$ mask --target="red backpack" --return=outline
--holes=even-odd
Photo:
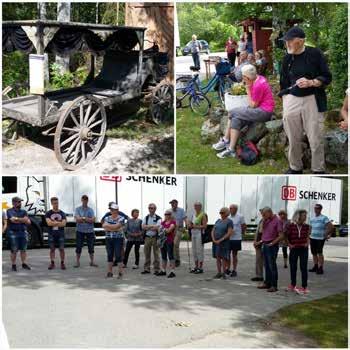
[[[259,158],[260,152],[255,144],[251,141],[248,140],[243,142],[237,147],[236,153],[239,160],[240,159],[241,164],[248,165],[252,165],[256,164]]]

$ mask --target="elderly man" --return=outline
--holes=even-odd
[[[234,68],[233,73],[234,77],[233,77],[236,82],[242,82],[243,78],[242,73],[242,67],[248,64],[249,64],[247,51],[242,51],[239,56],[240,64],[236,67]],[[232,73],[232,70],[231,71]]]
[[[181,263],[180,258],[180,252],[179,248],[182,236],[184,232],[184,225],[186,221],[187,217],[184,209],[179,207],[178,206],[178,202],[176,199],[174,199],[168,203],[171,204],[171,208],[172,214],[174,218],[176,221],[176,233],[174,241],[174,249],[175,265],[176,267],[180,266]]]
[[[232,270],[230,276],[235,278],[237,275],[238,253],[238,251],[242,250],[242,236],[246,230],[246,225],[244,217],[238,211],[238,205],[232,203],[229,207],[230,214],[229,217],[233,223],[233,233],[230,239],[230,252],[232,255]],[[228,275],[230,272],[230,261],[227,273]]]
[[[264,281],[263,274],[264,265],[264,261],[262,249],[262,243],[261,239],[262,235],[263,223],[264,219],[261,217],[261,218],[258,223],[253,243],[253,245],[255,249],[256,255],[256,259],[255,266],[256,276],[250,279],[253,281],[260,282],[260,281]],[[259,209],[260,216],[261,215],[262,216],[263,209]]]
[[[18,249],[20,253],[22,264],[22,268],[27,270],[31,269],[27,263],[26,264],[27,254],[26,254],[28,239],[27,228],[31,223],[27,213],[21,206],[23,200],[18,197],[13,197],[12,200],[13,207],[7,210],[8,230],[7,231],[11,249],[11,253],[12,271],[17,271],[16,261]]]
[[[276,263],[279,247],[279,243],[283,238],[283,229],[282,224],[277,215],[273,214],[272,209],[268,207],[264,207],[262,211],[263,218],[261,243],[262,243],[265,266],[265,280],[263,284],[258,286],[259,289],[267,289],[268,292],[277,292],[278,274],[277,263]]]
[[[284,126],[289,142],[289,151],[288,155],[289,167],[286,174],[303,174],[302,152],[303,154],[302,141],[305,133],[310,144],[312,160],[311,165],[311,169],[314,174],[323,174],[325,171],[325,165],[323,135],[324,113],[327,108],[327,99],[325,89],[332,79],[326,60],[322,52],[318,48],[308,47],[305,46],[305,33],[300,27],[293,27],[287,32],[283,38],[287,49],[287,53],[283,60],[280,75],[280,83],[281,91],[279,94],[283,100],[283,118]]]
[[[142,224],[142,228],[145,232],[145,236],[144,251],[145,256],[144,271],[141,272],[141,274],[150,274],[151,258],[151,253],[153,248],[154,261],[153,259],[154,275],[158,275],[160,271],[160,261],[159,254],[160,250],[157,244],[157,239],[159,231],[161,224],[161,217],[156,214],[157,207],[154,203],[150,203],[148,206],[149,213],[143,220]]]

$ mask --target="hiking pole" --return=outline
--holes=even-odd
[[[188,232],[188,236],[186,241],[187,243],[188,260],[189,264],[189,271],[191,271],[191,264],[190,255],[189,242],[189,238],[188,240],[189,236],[189,230]]]

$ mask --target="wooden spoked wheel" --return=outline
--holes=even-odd
[[[81,167],[93,159],[98,153],[103,143],[106,131],[107,122],[105,109],[101,102],[94,96],[87,95],[76,98],[66,110],[62,114],[56,127],[54,141],[54,148],[56,157],[64,169],[71,170],[75,170]]]
[[[150,108],[150,112],[152,119],[154,123],[159,124],[172,115],[173,115],[173,107],[174,89],[172,84],[168,82],[162,82],[153,89]]]

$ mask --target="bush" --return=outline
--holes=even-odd
[[[2,73],[3,89],[8,86],[11,86],[13,89],[9,94],[10,97],[22,96],[27,94],[29,85],[29,66],[28,55],[24,54],[19,51],[14,52],[9,54],[3,54],[3,68]]]
[[[348,84],[348,27],[347,4],[342,4],[337,7],[334,15],[334,19],[330,30],[329,41],[329,58],[330,68],[333,76],[333,80],[329,90],[330,94],[329,105],[329,109],[339,108],[342,104]]]

